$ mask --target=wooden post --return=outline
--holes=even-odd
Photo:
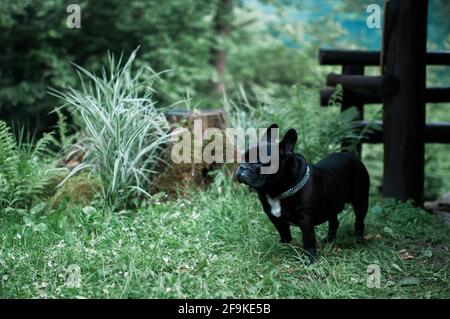
[[[413,199],[416,205],[423,206],[424,178],[425,109],[425,86],[427,23],[428,0],[385,0],[385,6],[383,40],[383,48],[381,58],[381,69],[383,75],[391,75],[397,78],[400,84],[400,88],[396,93],[383,93],[384,111],[384,170],[383,197],[393,197],[399,200]]]
[[[342,74],[347,75],[364,75],[364,65],[343,65],[342,68]],[[353,105],[349,104],[346,104],[344,99],[341,108],[341,112],[351,107],[351,106],[355,106],[359,112],[358,116],[356,120],[363,120],[364,116],[364,107],[362,103],[358,103]],[[362,149],[362,145],[361,143],[357,145],[357,153],[361,158]]]

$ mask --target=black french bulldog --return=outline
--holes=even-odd
[[[303,156],[293,152],[297,139],[297,132],[293,129],[289,130],[277,145],[270,131],[278,128],[277,124],[272,124],[258,143],[246,150],[244,160],[236,171],[237,180],[256,190],[264,210],[280,234],[282,243],[289,243],[292,239],[289,225],[299,226],[302,232],[304,249],[313,261],[316,255],[316,243],[314,226],[328,221],[328,235],[326,239],[329,242],[334,241],[339,224],[337,215],[343,210],[345,203],[351,203],[355,213],[355,233],[358,241],[362,241],[364,232],[364,221],[368,207],[368,194],[370,182],[369,176],[366,168],[356,155],[347,152],[335,153],[313,165],[307,163]],[[250,152],[259,152],[263,147],[266,153],[270,155],[274,150],[278,147],[279,157],[278,171],[272,174],[262,174],[261,169],[271,163],[263,163],[259,157],[255,162],[249,162]]]

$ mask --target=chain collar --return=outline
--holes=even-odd
[[[310,177],[310,169],[308,165],[307,166],[305,174],[299,182],[293,187],[284,192],[280,195],[272,199],[274,200],[278,200],[287,198],[293,195],[303,188],[308,181]]]

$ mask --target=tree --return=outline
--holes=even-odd
[[[139,1],[94,1],[82,0],[78,1],[81,8],[81,29],[71,29],[66,26],[66,20],[69,15],[66,11],[67,1],[63,0],[41,1],[21,0],[16,2],[6,1],[0,2],[0,41],[2,48],[0,55],[0,118],[5,118],[9,121],[28,121],[32,130],[45,131],[57,120],[48,114],[56,104],[52,97],[47,94],[48,87],[61,87],[67,85],[76,85],[76,76],[69,62],[73,62],[89,69],[98,69],[104,63],[108,51],[118,55],[127,55],[140,45],[137,64],[147,64],[157,72],[171,70],[163,76],[165,80],[156,84],[156,89],[161,93],[157,98],[166,105],[185,97],[187,90],[193,95],[211,94],[209,88],[214,69],[209,62],[210,58],[210,49],[214,33],[212,20],[218,0],[212,1],[203,0],[193,1],[175,0],[162,2],[157,0]]]
[[[214,28],[216,40],[214,46],[211,50],[212,65],[214,66],[217,76],[217,78],[214,82],[214,88],[217,93],[222,94],[225,92],[225,81],[224,83],[225,70],[227,61],[226,42],[229,35],[232,30],[233,8],[234,5],[233,0],[219,0],[214,18]]]

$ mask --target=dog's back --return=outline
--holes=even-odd
[[[357,184],[363,188],[368,190],[370,182],[369,175],[366,168],[359,158],[355,154],[348,152],[342,152],[338,153],[334,153],[328,156],[314,165],[315,168],[320,171],[329,179],[333,179],[333,183]]]
[[[322,178],[323,187],[326,189],[326,197],[329,201],[328,205],[334,208],[333,210],[341,211],[345,203],[351,203],[354,209],[355,215],[355,229],[357,237],[361,237],[364,231],[364,220],[368,207],[368,201],[370,182],[369,174],[366,168],[359,158],[355,154],[347,152],[341,152],[332,154],[315,164],[314,168],[318,171]]]

